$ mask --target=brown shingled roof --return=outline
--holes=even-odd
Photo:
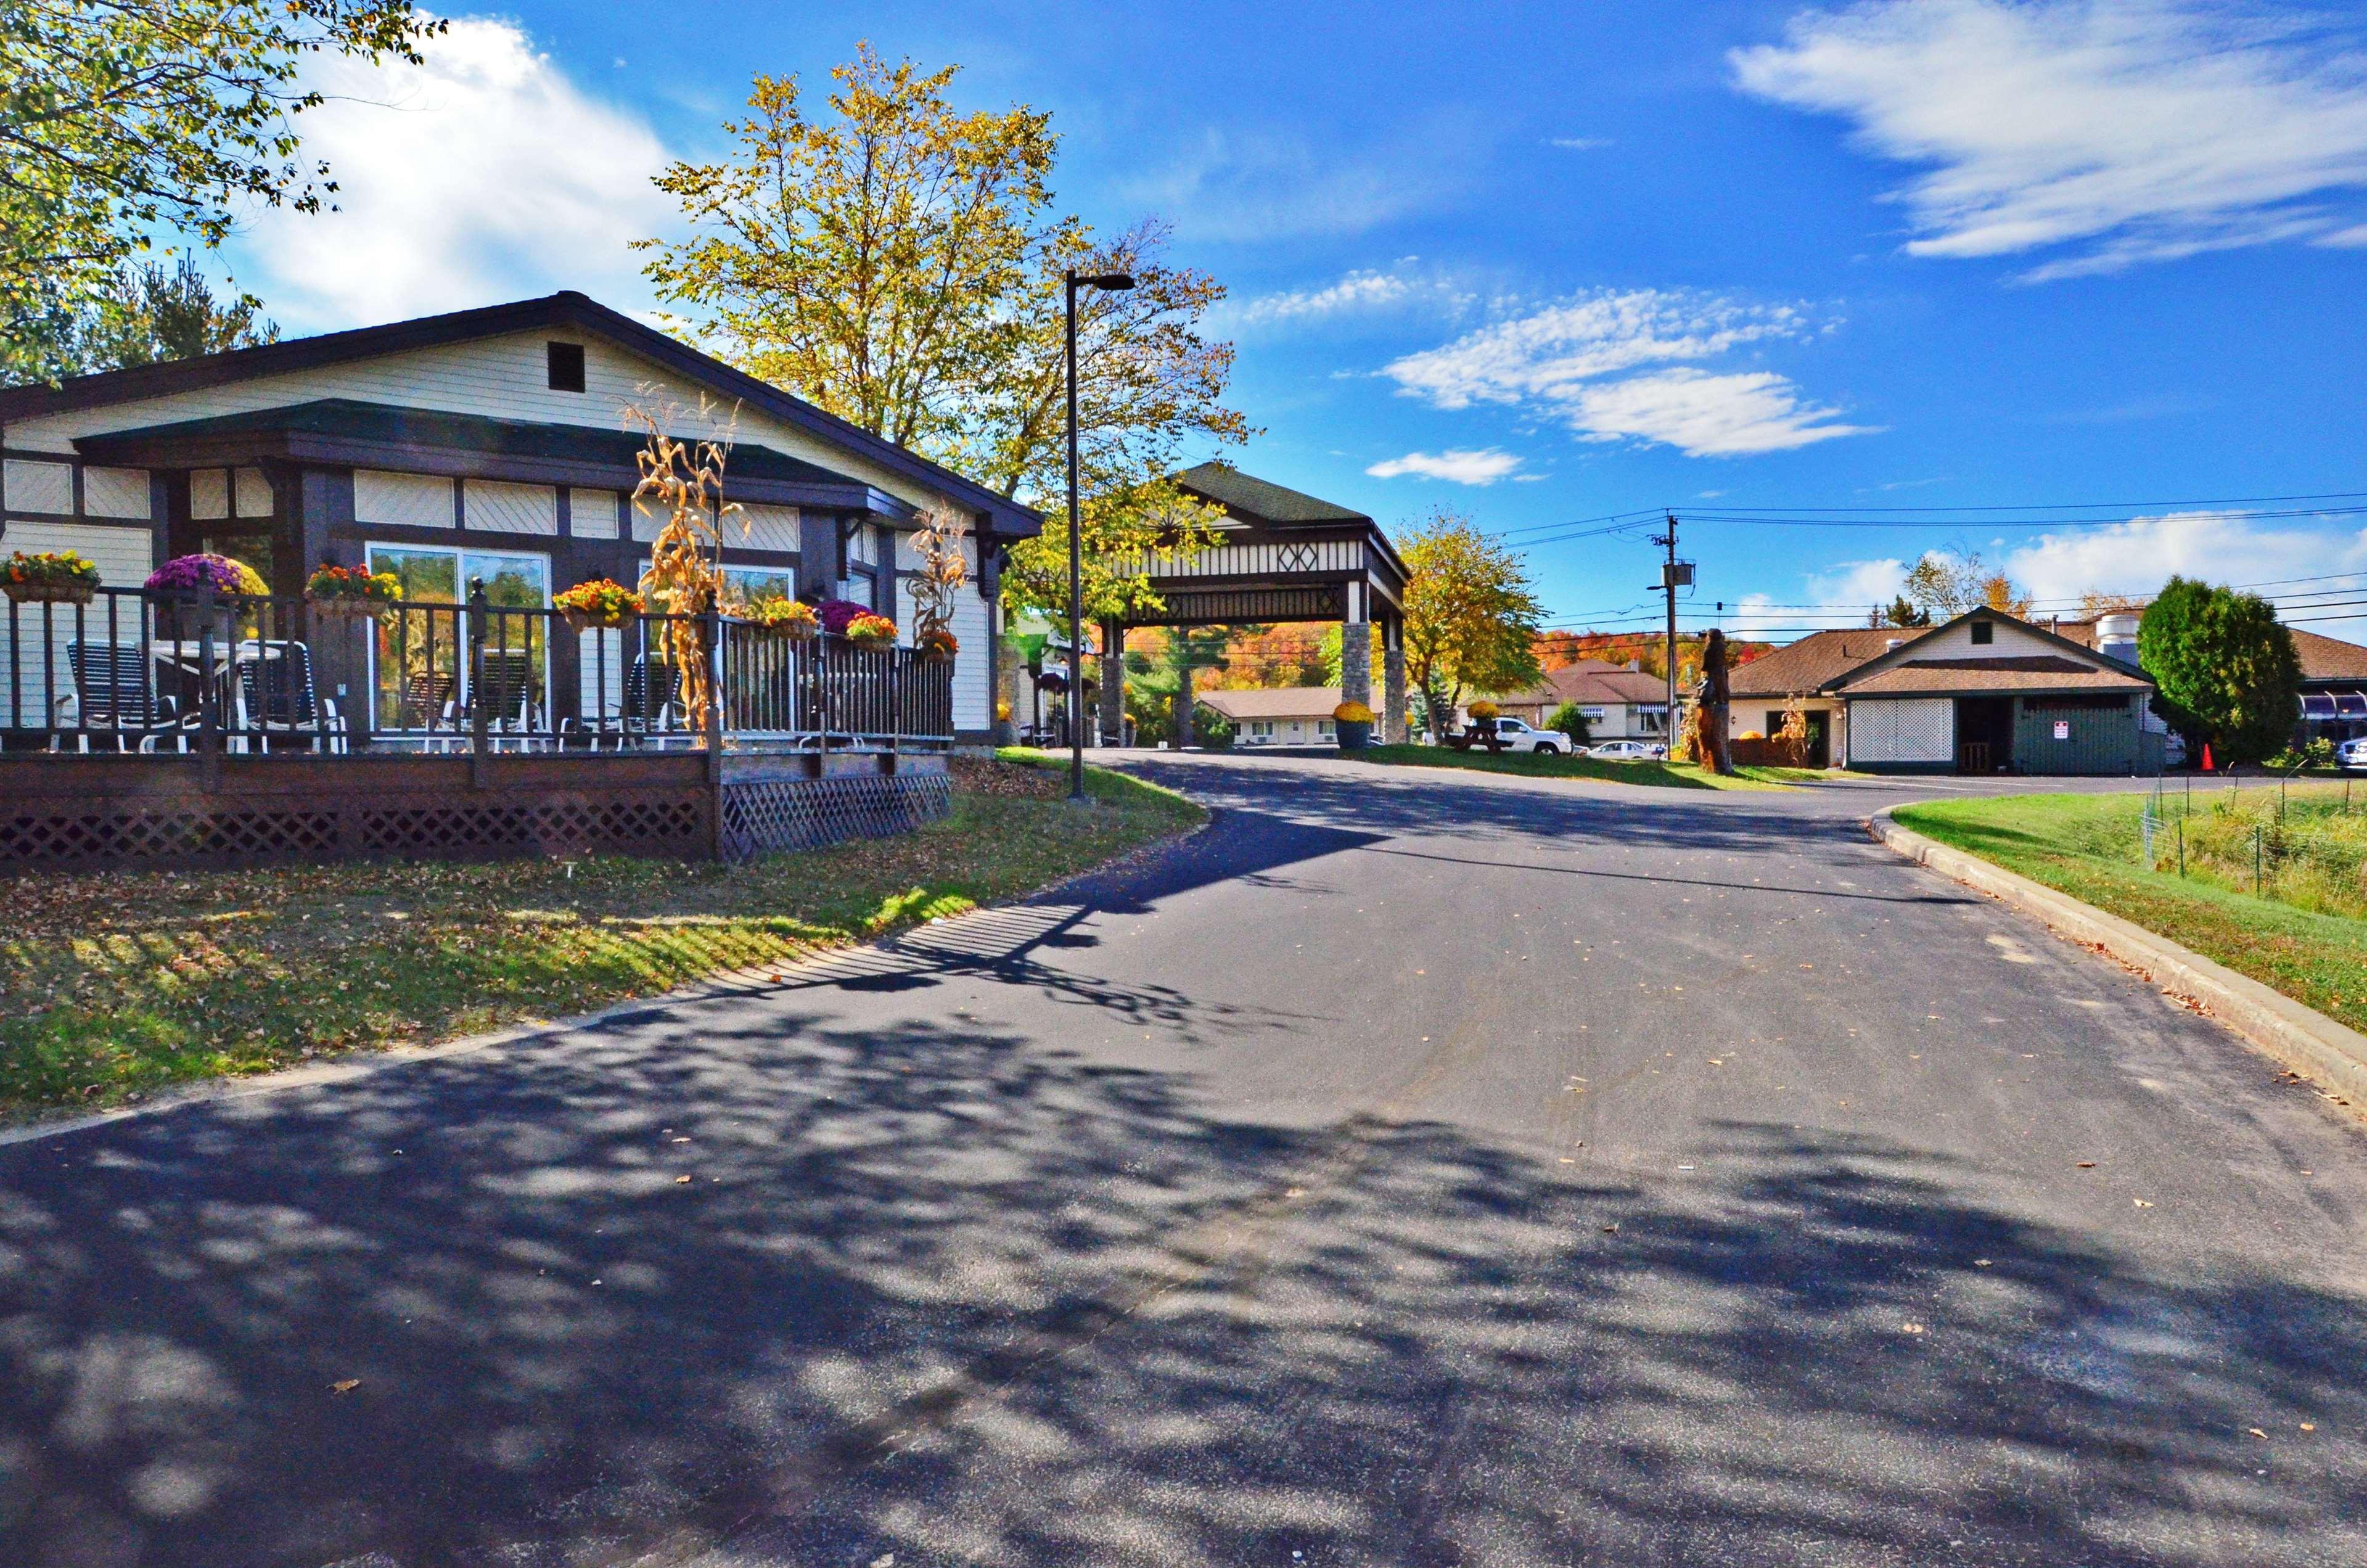
[[[2312,681],[2343,680],[2367,680],[2367,647],[2298,628],[2288,628],[2300,661],[2304,678]],[[2094,646],[2094,622],[2065,620],[2051,627],[2058,635],[2085,646]]]
[[[1959,660],[1907,662],[1851,684],[1844,690],[1848,697],[1922,693],[1974,694],[1990,692],[2084,691],[2146,691],[2151,686],[2141,677],[2105,670],[2082,668],[2068,660],[2001,658],[1994,661]]]
[[[1329,719],[1342,699],[1342,688],[1277,688],[1218,690],[1197,693],[1197,704],[1212,709],[1232,720],[1290,718]]]
[[[1603,661],[1586,659],[1546,673],[1539,686],[1523,692],[1496,696],[1499,704],[1557,706],[1562,703],[1592,704],[1665,704],[1666,698],[1665,679]]]
[[[1832,630],[1813,633],[1734,669],[1729,679],[1730,693],[1737,698],[1777,697],[1815,692],[1846,672],[1887,652],[1894,641],[1911,642],[1926,635],[1929,628]]]

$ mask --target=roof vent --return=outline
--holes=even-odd
[[[1904,645],[1904,640],[1897,638],[1890,638],[1886,640],[1886,651],[1897,650]]]

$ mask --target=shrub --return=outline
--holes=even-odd
[[[1203,705],[1195,708],[1194,715],[1194,737],[1196,744],[1206,749],[1218,750],[1229,749],[1236,738],[1236,728],[1231,721],[1212,708]]]
[[[1564,703],[1556,709],[1547,720],[1545,727],[1563,733],[1575,744],[1588,744],[1591,740],[1591,722],[1582,710],[1576,703]]]

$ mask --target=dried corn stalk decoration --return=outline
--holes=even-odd
[[[954,644],[951,625],[959,593],[969,578],[965,551],[968,518],[950,507],[934,506],[922,515],[922,525],[912,537],[912,546],[921,569],[907,580],[907,589],[912,603],[912,646],[924,649],[941,638],[948,653]]]
[[[731,427],[719,439],[683,441],[666,434],[665,424],[685,424],[680,408],[667,406],[664,421],[635,404],[625,411],[626,422],[643,431],[646,443],[637,458],[640,477],[630,500],[636,513],[665,519],[651,544],[651,564],[639,584],[654,607],[676,618],[661,622],[662,655],[680,672],[682,702],[690,713],[706,715],[712,699],[709,661],[698,616],[719,604],[722,587],[720,558],[723,519],[742,514],[740,506],[722,500],[724,474],[731,442]],[[709,403],[702,396],[697,412],[698,424],[709,424]]]

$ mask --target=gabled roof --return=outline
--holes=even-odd
[[[2305,681],[2367,681],[2367,647],[2295,627],[2288,627]],[[2094,620],[2062,620],[2053,628],[2059,635],[2090,648],[2096,640]]]
[[[1173,475],[1175,483],[1186,491],[1224,506],[1229,513],[1275,527],[1356,524],[1373,525],[1374,519],[1368,515],[1243,473],[1227,463],[1210,460]]]
[[[1198,693],[1197,705],[1206,706],[1235,721],[1283,718],[1329,718],[1342,700],[1342,688],[1332,687],[1297,688],[1230,689]]]
[[[534,423],[340,399],[326,400],[78,437],[74,445],[85,459],[140,466],[200,466],[283,457],[297,460],[393,466],[447,458],[436,468],[472,473],[501,467],[504,459],[564,474],[564,482],[629,487],[638,477],[637,459],[644,445],[641,436],[623,429]],[[740,499],[760,491],[812,506],[832,505],[900,516],[913,508],[857,479],[757,444],[734,443],[727,462],[726,494]]]
[[[1524,692],[1496,696],[1496,702],[1555,706],[1566,702],[1586,705],[1666,705],[1666,685],[1662,678],[1603,661],[1586,659],[1546,672],[1537,686]]]
[[[1019,538],[1040,531],[1040,515],[996,493],[576,292],[569,290],[549,296],[68,380],[60,385],[0,388],[0,424],[77,409],[141,400],[411,350],[531,330],[562,328],[597,335],[919,484],[926,485],[986,516],[994,533]]]
[[[1927,628],[1889,628],[1819,631],[1784,646],[1733,669],[1728,679],[1731,696],[1757,698],[1804,695],[1819,691],[1843,674],[1888,652],[1893,642],[1908,644],[1930,633]]]
[[[2135,668],[2003,611],[1981,606],[1958,616],[1914,639],[1828,679],[1824,687],[1848,696],[1873,692],[1873,679],[1908,665],[1927,673],[1902,687],[1896,683],[1879,689],[1949,690],[2034,689],[2020,677],[2047,678],[2043,672],[2027,670],[2012,673],[2029,659],[2007,654],[1948,658],[1917,658],[1916,649],[1927,641],[1970,622],[1982,621],[2005,624],[2032,638],[2062,651],[2068,658],[2044,661],[2059,667],[2050,678],[2084,686],[2058,666],[2112,676],[2130,689],[2151,689],[2151,683]],[[1994,673],[2002,678],[2002,685],[1982,686]]]
[[[2117,668],[2106,669],[2047,656],[2022,658],[1908,661],[1849,682],[1845,694],[1851,697],[1942,693],[1962,695],[2013,693],[2111,691],[2140,692],[2152,689],[2150,681]]]

